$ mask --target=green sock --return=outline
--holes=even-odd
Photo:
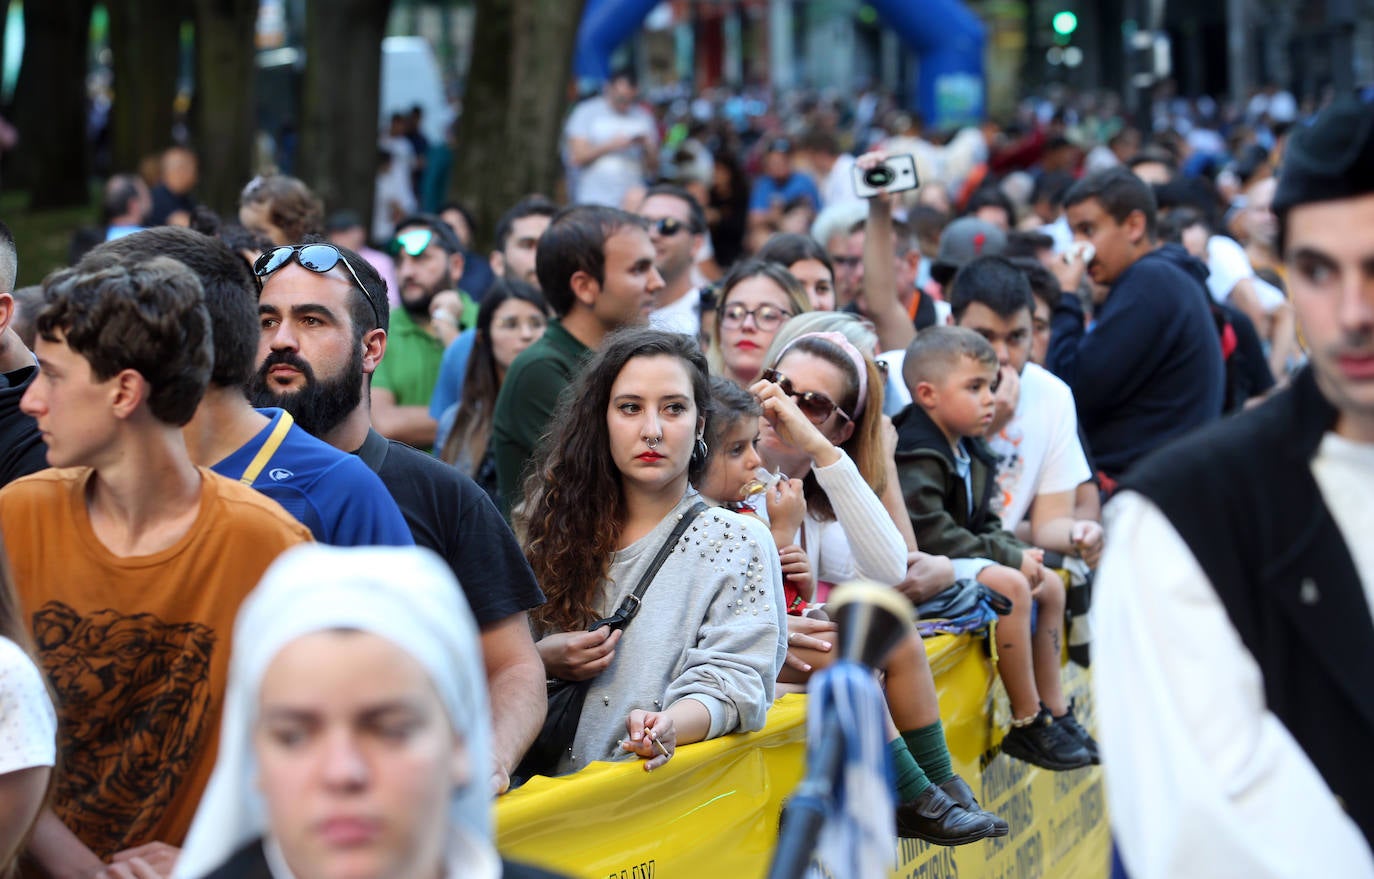
[[[901,737],[916,761],[922,767],[932,783],[939,785],[954,777],[950,754],[948,750],[941,721],[937,721],[931,725],[910,731],[901,732]]]
[[[899,802],[909,802],[927,789],[931,783],[901,737],[889,742],[888,747],[893,761]]]

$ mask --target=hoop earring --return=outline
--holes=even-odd
[[[709,447],[705,442],[703,437],[699,436],[696,440],[689,464],[694,468],[702,466],[705,462],[709,454]]]

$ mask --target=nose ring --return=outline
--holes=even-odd
[[[657,436],[644,439],[648,448],[653,449],[658,445],[662,438],[661,436]]]

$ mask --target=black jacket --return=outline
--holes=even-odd
[[[46,449],[34,419],[20,411],[20,400],[37,373],[37,366],[31,366],[0,376],[0,488],[21,477],[47,468]]]
[[[1207,267],[1176,245],[1166,245],[1138,259],[1116,281],[1097,313],[1092,331],[1086,332],[1078,297],[1065,295],[1054,311],[1047,366],[1073,389],[1080,421],[1092,445],[1099,467],[1114,479],[1156,447],[1221,416],[1226,382],[1222,355],[1205,282]]]
[[[1362,768],[1374,748],[1374,624],[1354,561],[1311,473],[1310,464],[1325,433],[1335,424],[1337,412],[1320,393],[1310,367],[1266,403],[1219,423],[1148,458],[1123,481],[1122,487],[1140,492],[1160,508],[1193,552],[1225,607],[1231,622],[1262,671],[1267,705],[1293,735],[1366,836],[1374,845],[1374,790]]]

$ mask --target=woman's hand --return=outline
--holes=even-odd
[[[769,527],[776,544],[780,547],[790,544],[795,540],[806,515],[806,503],[801,479],[780,480],[766,490],[765,504],[768,515]]]
[[[787,615],[786,620],[788,630],[786,664],[801,672],[810,672],[813,667],[795,652],[795,648],[805,648],[821,652],[829,652],[833,645],[833,635],[839,630],[836,622],[829,620],[822,620],[801,616]]]
[[[779,548],[781,568],[785,578],[795,587],[799,596],[805,601],[810,602],[815,593],[815,586],[811,573],[809,559],[806,553],[799,545],[787,545]]]
[[[793,399],[783,392],[778,384],[761,379],[749,388],[762,405],[765,419],[782,442],[808,454],[815,466],[827,466],[839,459],[839,452],[831,442],[800,410]]]
[[[675,753],[677,744],[677,734],[674,719],[665,712],[652,712],[636,709],[630,712],[626,722],[628,739],[620,743],[622,750],[634,753],[647,761],[644,765],[645,771],[652,771],[667,763]]]
[[[622,631],[604,627],[593,632],[587,631],[551,634],[538,641],[536,645],[547,672],[551,676],[571,681],[580,681],[594,678],[607,668],[613,659]]]
[[[885,414],[881,418],[881,437],[884,460],[894,459],[898,441],[898,432],[890,417]]]

